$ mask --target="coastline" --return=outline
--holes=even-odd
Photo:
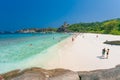
[[[57,45],[62,43],[60,42],[63,42],[69,38],[69,37],[66,38],[62,40],[62,41],[58,39],[59,38],[55,39],[58,40],[58,43],[55,44],[46,49],[39,53],[28,58],[21,61],[17,63],[3,63],[3,66],[1,62],[1,68],[0,73],[4,73],[14,70],[19,69],[23,70],[27,68],[36,67],[40,67],[45,68],[47,65],[48,61],[54,57],[56,57],[55,50],[55,46],[57,46]]]
[[[68,69],[74,71],[88,71],[100,69],[106,69],[114,67],[114,66],[119,64],[119,54],[117,50],[120,48],[118,46],[114,46],[103,44],[103,43],[107,38],[107,40],[111,40],[120,39],[120,37],[119,36],[109,35],[97,34],[85,33],[83,39],[83,34],[78,35],[72,43],[72,37],[74,36],[71,36],[58,43],[50,48],[45,52],[42,53],[46,53],[42,56],[36,55],[33,57],[35,58],[31,57],[33,58],[32,61],[34,64],[30,64],[31,60],[29,57],[29,60],[26,60],[26,66],[22,66],[25,67],[21,70],[28,68],[35,67],[41,67],[45,69],[50,69],[61,68]],[[105,47],[106,48],[110,48],[110,54],[109,59],[100,59],[99,56],[101,56],[101,49]],[[46,56],[48,57],[44,58],[43,60],[39,59]],[[100,37],[96,38],[96,36],[97,35]],[[45,65],[40,65],[43,64]],[[48,52],[49,54],[47,54]],[[50,55],[48,56],[46,55]]]

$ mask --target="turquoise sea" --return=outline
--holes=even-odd
[[[26,60],[31,60],[31,63],[29,64],[35,64],[33,63],[32,62],[32,57],[36,55],[42,56],[41,60],[42,58],[44,59],[43,55],[45,54],[45,50],[49,49],[49,48],[58,43],[71,35],[63,33],[51,33],[47,34],[43,33],[32,33],[30,34],[0,34],[0,73],[2,73],[7,72],[12,70],[22,68],[20,67],[25,67],[25,64],[27,64],[27,67],[30,67]],[[48,52],[46,56],[49,56]],[[32,66],[35,67],[37,66]],[[41,66],[42,68],[42,65]]]

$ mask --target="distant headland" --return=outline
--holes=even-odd
[[[51,28],[53,27],[45,28],[29,28],[18,30],[14,32],[8,31],[0,31],[0,34],[7,34],[20,33],[38,33],[42,32],[46,33],[53,32],[68,32],[70,31],[66,28],[70,25],[69,24],[68,25],[65,21],[63,25],[60,26],[62,27],[56,28]]]
[[[30,28],[18,30],[14,32],[7,31],[1,32],[0,33],[0,34],[4,34],[17,33],[32,33],[47,32],[79,32],[90,33],[94,33],[107,34],[120,35],[120,18],[115,18],[117,19],[113,19],[100,22],[83,23],[83,22],[72,24],[68,24],[67,22],[63,22],[65,23],[58,28],[48,27],[50,28]]]

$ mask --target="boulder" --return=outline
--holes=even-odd
[[[120,80],[120,65],[116,66],[115,68],[107,69],[100,70],[88,71],[80,71],[78,72],[80,80]]]
[[[31,69],[26,69],[22,71],[18,70],[13,71],[3,74],[2,75],[4,79],[5,80],[79,80],[79,77],[77,72],[74,72],[70,70],[63,69],[59,69],[47,70],[40,68],[29,68]]]

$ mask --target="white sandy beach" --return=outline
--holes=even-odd
[[[79,35],[74,39],[76,40],[72,42],[71,37],[70,37],[67,39],[61,42],[55,46],[54,45],[54,50],[51,48],[48,52],[53,54],[51,55],[56,55],[56,57],[52,57],[47,64],[45,68],[50,69],[58,68],[62,68],[69,69],[75,71],[87,71],[99,69],[106,69],[114,67],[119,64],[120,64],[120,51],[119,53],[120,46],[114,46],[103,44],[104,41],[109,40],[107,41],[114,40],[120,40],[120,36],[106,35],[99,34],[95,34],[85,33],[84,36],[84,38],[82,37],[83,35]],[[108,48],[110,49],[109,58],[107,59],[101,59],[100,57],[102,54],[102,49],[104,48]],[[98,35],[98,38],[96,38],[96,35]]]
[[[87,71],[99,69],[105,69],[112,68],[119,64],[120,64],[120,51],[119,53],[120,46],[111,45],[103,44],[104,41],[109,40],[107,41],[116,40],[120,40],[120,36],[106,35],[101,34],[97,34],[85,33],[83,39],[83,35],[78,35],[72,43],[72,36],[71,36],[64,40],[51,47],[46,50],[45,50],[39,54],[33,56],[20,62],[21,63],[7,63],[0,67],[4,67],[0,73],[4,73],[12,70],[19,69],[24,69],[34,67],[39,67],[47,69],[51,69],[60,68],[69,69],[75,71]],[[110,49],[109,58],[107,59],[102,59],[100,58],[102,54],[102,49],[105,48],[109,48]],[[98,35],[98,38],[95,36]]]

